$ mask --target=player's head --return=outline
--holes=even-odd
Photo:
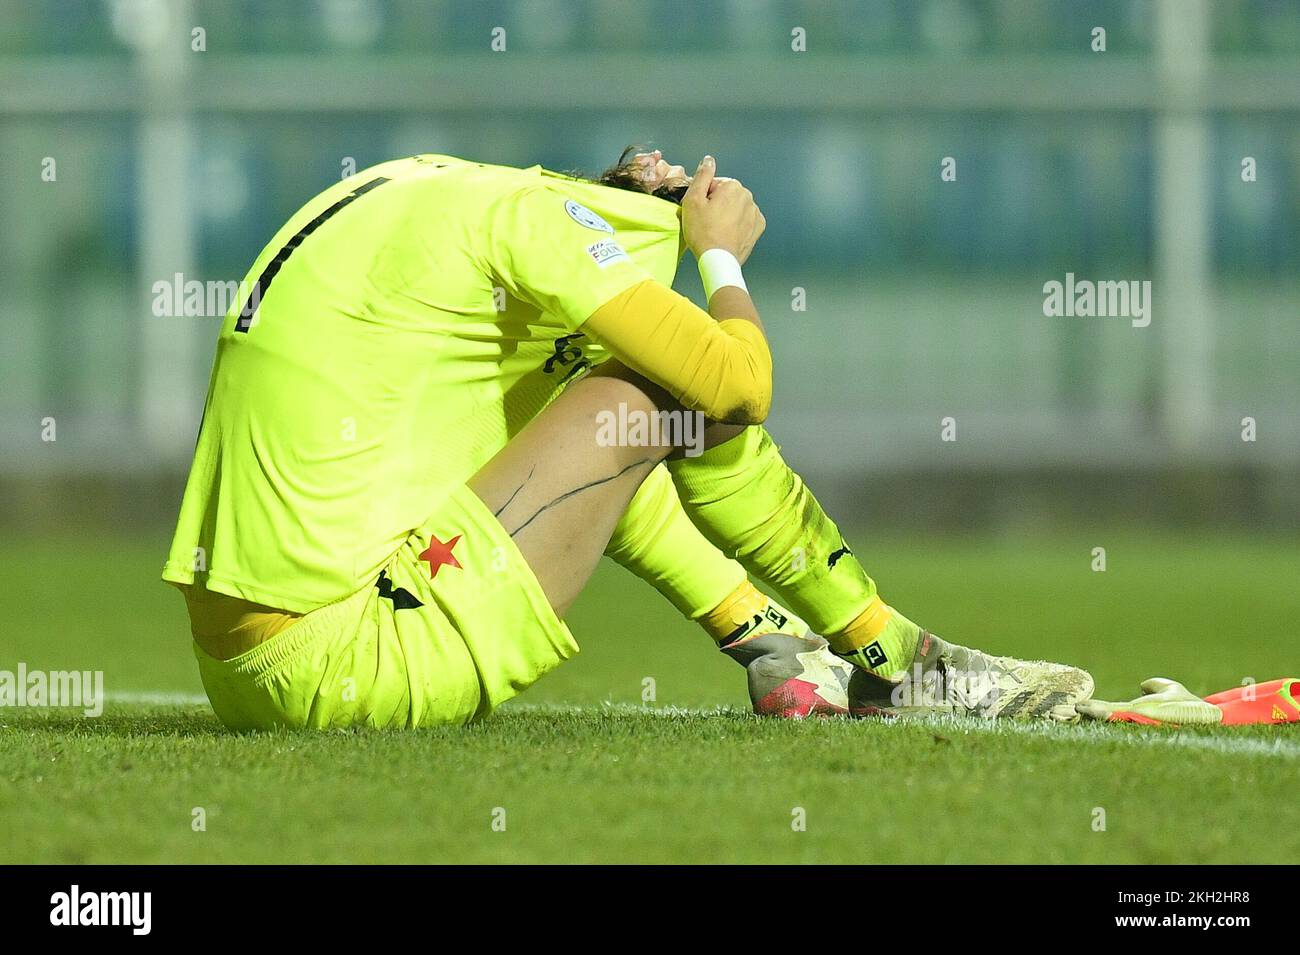
[[[630,145],[624,149],[617,162],[592,180],[597,183],[618,188],[642,192],[679,204],[690,183],[690,178],[683,167],[671,165],[664,160],[659,150],[651,150],[644,146]]]
[[[619,242],[633,261],[641,265],[664,284],[670,284],[686,247],[681,227],[679,206],[690,182],[684,168],[666,163],[658,151],[635,145],[625,148],[616,163],[600,174],[568,173],[572,177],[602,188],[583,191],[582,200],[590,203],[597,213],[609,217],[617,224]],[[608,194],[610,189],[652,196],[664,202],[646,202]]]

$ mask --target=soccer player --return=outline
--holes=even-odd
[[[541,170],[489,166],[441,156],[418,156],[368,169],[311,200],[276,235],[249,272],[248,294],[223,323],[200,435],[164,577],[185,592],[201,675],[215,712],[230,727],[462,724],[493,709],[578,650],[561,618],[605,550],[653,583],[749,669],[756,710],[781,715],[951,709],[994,715],[1036,715],[1088,696],[1092,680],[1074,668],[994,658],[939,641],[887,607],[842,541],[822,554],[831,525],[759,428],[770,404],[771,355],[739,269],[764,228],[749,191],[717,176],[707,158],[691,181],[641,157],[594,183]],[[702,457],[685,457],[669,443],[600,442],[596,422],[616,407],[626,415],[694,411],[708,418]],[[830,638],[830,649],[801,620],[757,593],[739,568],[704,541],[701,531],[733,550]],[[708,314],[668,288],[684,245],[699,259],[709,295]],[[944,683],[944,700],[900,699],[896,692],[913,668]],[[780,551],[785,541],[804,541],[814,569]],[[983,674],[978,694],[948,678],[956,672]],[[774,512],[793,497],[801,511]]]

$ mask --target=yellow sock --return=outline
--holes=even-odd
[[[714,609],[699,618],[698,623],[722,646],[755,633],[781,632],[801,636],[808,632],[807,624],[758,590],[747,578]]]
[[[682,508],[674,485],[666,470],[661,466],[652,470],[635,494],[612,536],[604,553],[659,590],[687,619],[697,620],[717,607],[748,580],[743,568],[718,550],[703,537]]]
[[[921,632],[920,627],[898,613],[876,594],[862,612],[843,630],[825,635],[835,653],[858,666],[884,677],[889,677],[906,670],[913,660]]]
[[[814,631],[824,634],[847,629],[876,595],[876,587],[812,493],[782,459],[779,450],[762,427],[749,427],[732,439],[707,450],[701,455],[666,462],[685,509],[702,534],[728,554],[734,554],[752,577],[770,587],[794,611],[808,621]]]

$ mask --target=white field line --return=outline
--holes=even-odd
[[[998,723],[969,720],[933,720],[931,725],[951,727],[952,731],[1045,738],[1056,742],[1085,743],[1099,745],[1116,744],[1150,748],[1169,748],[1212,752],[1227,755],[1263,756],[1291,760],[1300,760],[1300,744],[1291,739],[1281,738],[1281,734],[1290,735],[1291,731],[1283,727],[1277,727],[1279,738],[1269,740],[1252,737],[1214,736],[1185,733],[1175,729],[1095,725],[1076,726],[1048,723]]]
[[[1192,735],[1175,730],[1134,727],[1076,726],[1044,722],[1029,723],[988,721],[968,718],[936,717],[912,722],[957,734],[997,735],[1042,738],[1061,743],[1103,745],[1115,744],[1138,747],[1183,749],[1239,756],[1259,756],[1300,761],[1300,742],[1282,738],[1270,740],[1239,737]],[[633,716],[705,716],[742,712],[739,708],[720,706],[715,708],[649,707],[632,704],[601,703],[598,708],[605,712]],[[175,706],[207,705],[207,698],[202,694],[155,692],[105,693],[106,702],[138,705]],[[504,709],[542,714],[567,715],[589,715],[597,706],[511,702]],[[1279,733],[1290,733],[1287,729],[1279,727]]]
[[[206,705],[208,701],[204,694],[195,694],[168,692],[104,692],[105,702],[137,705],[180,706]]]
[[[1187,749],[1231,755],[1263,756],[1300,761],[1300,742],[1283,738],[1270,740],[1243,737],[1194,735],[1176,730],[1133,726],[1075,725],[1047,722],[1002,722],[969,718],[935,716],[931,718],[912,720],[906,725],[920,724],[955,734],[1001,735],[1044,738],[1054,742],[1105,745],[1112,743],[1140,747]],[[653,707],[622,703],[602,703],[601,710],[629,715],[688,716],[708,716],[724,712],[743,713],[738,707],[686,708],[669,706]],[[590,713],[593,708],[574,705],[511,703],[505,709],[568,715]],[[1286,727],[1278,727],[1279,734],[1291,734]]]

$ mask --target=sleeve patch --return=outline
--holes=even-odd
[[[583,205],[569,198],[565,203],[566,212],[577,223],[587,228],[612,234],[614,230],[603,218]]]

